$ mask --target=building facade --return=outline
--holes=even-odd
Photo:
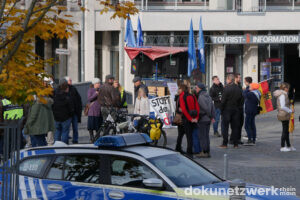
[[[145,46],[187,46],[189,25],[192,18],[196,39],[198,35],[199,21],[201,16],[205,36],[206,68],[205,83],[211,84],[210,77],[217,74],[223,83],[227,73],[240,73],[243,77],[250,76],[257,82],[267,78],[273,78],[275,82],[288,81],[296,88],[300,88],[300,84],[297,83],[297,75],[300,71],[299,47],[300,39],[300,24],[297,19],[300,19],[300,0],[294,0],[161,0],[138,0],[134,2],[138,8],[144,36]],[[83,14],[78,8],[77,1],[67,1],[68,10],[77,24],[76,31],[70,39],[61,41],[57,40],[48,41],[40,45],[46,58],[53,57],[61,62],[49,70],[57,79],[66,75],[71,77],[76,82],[90,81],[94,76],[103,79],[108,74],[114,74],[129,92],[133,91],[131,68],[131,62],[124,49],[125,20],[121,19],[110,19],[112,13],[100,14],[101,7],[98,0],[82,0],[82,4],[88,11]],[[131,16],[133,28],[136,32],[137,26],[137,16]],[[56,48],[67,49],[67,54],[55,54]]]

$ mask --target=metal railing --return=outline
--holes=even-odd
[[[144,40],[145,46],[167,46],[182,47],[186,47],[188,46],[188,42],[189,36],[187,35],[146,35],[145,37],[144,35]],[[211,44],[210,37],[209,35],[205,35],[204,37],[205,41],[205,44]],[[196,45],[198,41],[198,35],[195,33],[194,35],[195,41]]]
[[[1,153],[1,168],[0,166],[1,174],[1,179],[0,177],[1,185],[1,191],[0,196],[2,200],[13,200],[18,199],[19,183],[19,171],[20,151],[22,140],[22,135],[21,128],[22,120],[14,120],[7,123],[0,123],[0,133]]]

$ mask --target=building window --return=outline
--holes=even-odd
[[[96,31],[95,34],[95,77],[101,78],[102,76],[102,32],[98,31]]]
[[[111,65],[110,70],[111,73],[117,80],[119,76],[119,51],[111,51],[110,56],[110,61]]]

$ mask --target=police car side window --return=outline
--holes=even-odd
[[[64,180],[69,181],[79,182],[92,183],[99,183],[100,173],[99,165],[100,167],[99,157],[96,155],[70,155],[68,156],[61,156],[57,157],[55,161],[52,165],[47,176],[48,179]]]
[[[68,181],[72,181],[90,183],[99,183],[100,173],[100,168],[99,170],[100,165],[99,158],[97,155],[76,155],[74,156],[67,156],[66,159],[65,164],[64,179]]]
[[[22,162],[21,163],[19,169],[20,173],[29,175],[38,176],[36,177],[40,176],[43,169],[46,165],[47,164],[49,159],[45,157],[38,157],[34,158],[31,158],[27,159]]]
[[[52,165],[48,173],[47,178],[50,179],[60,179],[58,180],[62,179],[62,174],[64,166],[64,156],[59,156],[59,158],[58,156]]]
[[[111,184],[113,185],[126,186],[143,188],[144,187],[142,182],[144,179],[153,178],[158,178],[158,177],[149,167],[138,161],[131,158],[115,156],[111,158]]]

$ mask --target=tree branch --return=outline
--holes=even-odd
[[[3,68],[9,61],[16,52],[18,49],[22,41],[24,34],[24,30],[18,37],[16,43],[15,43],[13,48],[3,59],[0,65],[0,72],[1,72]],[[30,7],[29,7],[27,15],[22,26],[23,30],[27,27],[30,21],[30,19],[32,16],[34,8],[36,4],[37,0],[32,0]]]
[[[2,19],[5,8],[6,2],[6,0],[2,0],[1,4],[0,13],[0,19]]]
[[[13,9],[13,7],[14,9],[17,4],[18,0],[15,0],[14,4],[13,5],[9,10],[7,13],[7,15],[2,17],[1,19],[3,19],[0,21],[4,21],[0,24],[0,29],[2,27],[7,17],[9,17],[11,12]]]
[[[0,49],[4,49],[9,43],[17,39],[20,35],[25,33],[27,32],[35,26],[40,20],[41,22],[41,20],[50,9],[51,7],[55,6],[55,5],[57,1],[58,0],[53,0],[48,6],[43,8],[43,9],[39,9],[39,11],[42,11],[44,8],[44,10],[42,14],[37,18],[38,20],[33,23],[34,25],[34,26],[30,25],[32,26],[27,27],[21,31],[19,31],[10,38],[12,39],[7,39],[0,44]],[[37,13],[37,11],[33,11],[32,15],[36,13]],[[44,16],[42,17],[40,19],[40,16]]]

